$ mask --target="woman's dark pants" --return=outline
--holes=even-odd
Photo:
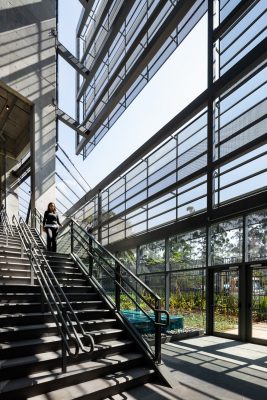
[[[56,238],[57,234],[58,228],[54,228],[48,227],[50,228],[44,228],[46,229],[47,237],[47,251],[49,251],[56,252],[57,248]]]

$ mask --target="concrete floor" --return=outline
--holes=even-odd
[[[204,336],[167,344],[163,346],[163,359],[174,383],[172,389],[153,384],[146,384],[145,387],[133,389],[126,393],[111,397],[112,400],[209,400],[245,400],[249,399],[260,400],[267,400],[267,346],[263,346],[210,336]]]

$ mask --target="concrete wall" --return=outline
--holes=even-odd
[[[47,203],[55,200],[55,148],[56,130],[55,111],[52,105],[52,100],[55,96],[56,84],[56,59],[55,40],[51,33],[51,29],[56,27],[56,0],[0,0],[0,79],[32,102],[34,107],[31,130],[32,134],[32,152],[31,156],[32,160],[33,185],[32,204],[42,212],[47,208]]]

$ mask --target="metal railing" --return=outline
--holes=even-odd
[[[5,209],[3,207],[0,212],[0,222],[3,228],[3,233],[5,234],[6,238],[6,245],[8,245],[9,236],[13,237],[14,236],[14,232],[8,216]]]
[[[66,372],[67,363],[66,354],[73,357],[77,357],[80,351],[87,353],[94,351],[94,339],[89,333],[85,332],[76,314],[66,296],[61,286],[52,270],[41,249],[37,243],[28,225],[20,217],[19,223],[14,215],[13,221],[17,229],[19,236],[24,248],[30,259],[31,266],[34,276],[37,280],[42,292],[43,298],[43,306],[46,303],[53,317],[62,340],[62,372]],[[86,346],[83,344],[82,339],[86,339]]]
[[[106,299],[106,300],[121,317],[141,345],[145,348],[152,358],[157,364],[161,364],[161,341],[162,327],[167,327],[169,324],[169,314],[165,309],[161,309],[161,298],[155,293],[141,280],[98,242],[93,236],[88,233],[74,220],[70,220],[65,227],[65,231],[58,238],[58,247],[62,249],[65,248],[65,252],[70,252],[76,262],[80,267],[84,271]],[[143,320],[148,322],[153,327],[152,339],[152,347],[148,342],[145,336],[140,334],[136,328],[128,321],[127,316],[122,310],[127,303],[131,305],[141,316]],[[165,317],[163,321],[162,313]]]
[[[42,235],[43,225],[42,220],[43,222],[43,217],[39,210],[35,208],[32,213],[31,216],[31,225],[36,229],[40,236]]]

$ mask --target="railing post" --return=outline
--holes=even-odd
[[[71,253],[73,253],[74,249],[74,244],[73,229],[73,222],[72,220],[70,224],[71,234]]]
[[[67,369],[67,356],[66,347],[62,336],[62,356],[61,361],[62,373],[66,373]],[[66,311],[64,307],[62,310],[62,313],[63,321],[66,321]],[[65,329],[63,323],[62,323],[61,327],[63,336],[64,336],[67,341]]]
[[[121,284],[121,270],[120,265],[116,260],[115,263],[115,302],[117,311],[120,311],[120,299],[121,289],[119,285]]]
[[[159,325],[161,321],[160,306],[161,308],[160,299],[156,299],[155,319],[156,324],[155,327],[155,360],[159,365],[161,362],[161,326]]]
[[[31,243],[30,248],[30,284],[32,287],[34,283],[34,279],[33,262],[33,251],[34,247],[33,243]]]
[[[89,237],[89,276],[92,277],[93,273],[93,260],[92,253],[93,245],[93,241],[90,235]]]
[[[42,236],[42,218],[40,214],[39,216],[39,226],[40,236]],[[36,220],[36,213],[35,215],[35,222]]]

